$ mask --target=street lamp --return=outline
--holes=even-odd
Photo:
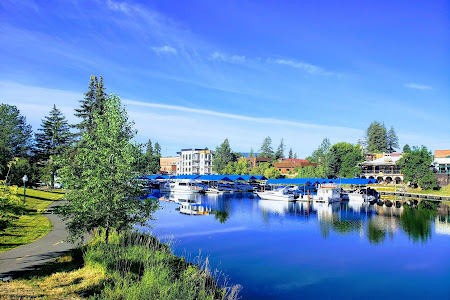
[[[24,195],[23,204],[25,205],[26,189],[26,185],[25,187],[27,180],[28,182],[28,178],[26,174],[25,174],[22,179],[22,180],[24,184],[23,197]]]

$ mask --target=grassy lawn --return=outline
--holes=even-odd
[[[30,189],[26,189],[26,197],[25,206],[27,213],[19,217],[15,222],[15,226],[7,228],[4,232],[0,233],[0,253],[32,242],[44,236],[51,231],[52,227],[51,223],[44,215],[46,207],[56,200],[60,199],[64,195],[60,193],[53,193],[34,190]],[[20,196],[23,196],[23,190],[19,189]],[[24,201],[22,197],[20,201]]]
[[[0,299],[17,299],[17,294],[22,299],[42,298],[49,299],[81,299],[91,297],[99,299],[236,299],[240,286],[222,288],[217,285],[216,279],[210,275],[211,271],[186,262],[183,258],[175,256],[171,251],[169,246],[161,243],[152,236],[135,233],[131,234],[113,235],[109,244],[105,244],[98,236],[85,246],[80,247],[22,278],[6,282],[0,282]]]
[[[408,192],[418,193],[423,194],[428,194],[439,195],[450,196],[450,185],[443,187],[439,190],[429,190],[413,189],[409,189]]]

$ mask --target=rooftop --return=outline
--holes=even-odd
[[[434,157],[437,158],[450,158],[450,150],[435,150],[435,152]]]

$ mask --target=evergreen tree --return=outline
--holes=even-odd
[[[290,148],[288,158],[291,159],[293,158],[293,153],[292,148]]]
[[[153,156],[153,149],[151,139],[149,139],[146,145],[146,151],[145,153],[149,156]]]
[[[133,171],[135,163],[135,148],[131,141],[136,133],[130,124],[125,110],[121,107],[120,100],[117,96],[110,96],[105,100],[103,113],[95,111],[92,119],[94,126],[88,131],[83,132],[82,141],[83,147],[79,147],[72,157],[63,157],[60,173],[63,182],[68,190],[65,196],[67,203],[58,210],[67,221],[67,227],[73,240],[79,237],[84,233],[99,229],[105,230],[105,239],[108,243],[109,232],[114,229],[120,232],[131,228],[136,224],[143,225],[152,218],[152,214],[158,207],[158,202],[149,198],[142,200],[143,192]]]
[[[384,124],[375,121],[370,124],[366,131],[367,149],[368,152],[375,152],[379,153],[383,152],[387,152],[388,141],[386,129]]]
[[[213,158],[212,166],[213,172],[220,174],[224,174],[224,171],[227,165],[235,160],[235,156],[232,152],[229,143],[228,139],[225,139],[223,143],[221,145],[216,148],[216,152]]]
[[[58,108],[54,105],[52,110],[50,112],[49,116],[45,116],[45,120],[42,120],[41,128],[38,129],[39,133],[35,133],[36,141],[36,153],[37,157],[40,161],[44,161],[47,166],[46,170],[48,171],[51,184],[49,188],[53,189],[56,172],[58,166],[54,164],[52,156],[61,155],[68,147],[71,141],[71,135],[68,123],[65,117]]]
[[[284,156],[284,147],[285,149],[284,143],[284,139],[282,138],[275,154],[275,158],[278,159],[283,158]]]
[[[0,104],[0,178],[5,178],[7,170],[7,166],[8,162],[12,161],[14,157],[27,157],[30,150],[32,149],[33,143],[31,126],[26,123],[26,118],[22,116],[16,106],[5,104]]]
[[[154,151],[153,155],[156,157],[158,157],[158,161],[161,156],[161,147],[157,141],[154,146]]]
[[[273,158],[274,156],[274,152],[272,146],[272,141],[270,137],[271,136],[267,136],[263,141],[260,151],[259,157],[268,157]]]
[[[83,120],[78,124],[73,126],[81,131],[87,130],[91,130],[93,125],[93,114],[96,112],[101,115],[104,109],[104,103],[107,97],[103,84],[103,80],[101,76],[99,81],[95,75],[91,75],[90,80],[88,91],[84,94],[85,98],[79,101],[80,103],[80,108],[75,109],[75,115]]]
[[[409,145],[407,144],[405,144],[404,148],[403,146],[403,151],[401,152],[406,153],[410,153],[411,151],[411,149]]]
[[[297,159],[297,153],[295,153],[293,158],[296,159]]]
[[[254,157],[254,155],[253,148],[251,148],[249,153],[249,157]]]
[[[391,127],[387,134],[387,149],[389,153],[391,153],[395,152],[395,149],[399,148],[398,139],[398,138],[393,127],[391,125]]]

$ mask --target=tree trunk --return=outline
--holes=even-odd
[[[105,237],[105,243],[108,244],[109,238],[110,227],[108,227],[106,228]]]

